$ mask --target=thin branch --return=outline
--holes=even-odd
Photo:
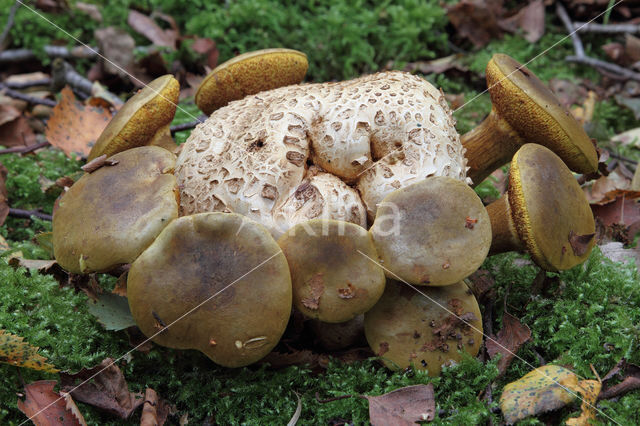
[[[609,153],[609,155],[613,158],[626,162],[633,165],[637,165],[638,163],[637,161],[624,157],[614,153]]]
[[[51,145],[47,140],[43,142],[27,146],[22,146],[5,149],[0,150],[0,155],[5,154],[14,153],[18,153],[22,154],[29,153],[34,151]]]
[[[9,216],[20,218],[30,219],[32,216],[44,220],[48,221],[52,221],[52,216],[48,214],[41,212],[37,210],[26,210],[13,208],[9,208]]]
[[[7,96],[16,99],[22,100],[35,105],[39,104],[48,106],[53,107],[56,105],[56,102],[52,100],[44,98],[39,98],[24,94],[20,92],[11,89],[6,86],[6,84],[0,82],[0,92],[2,92]]]
[[[595,23],[573,22],[573,29],[579,32],[606,33],[640,33],[640,25],[626,24],[603,24]]]
[[[47,56],[53,58],[59,57],[65,59],[89,59],[97,57],[97,49],[83,46],[77,46],[70,49],[64,46],[50,46],[48,45],[44,47],[44,51]],[[20,48],[22,49],[11,49],[0,52],[0,63],[11,63],[32,60],[37,58],[36,54],[33,50]]]
[[[9,88],[18,90],[22,89],[29,88],[36,86],[48,86],[52,83],[50,78],[45,78],[41,79],[28,81],[19,81],[15,82],[5,81],[4,84]]]
[[[579,36],[575,30],[566,10],[561,3],[557,2],[556,5],[556,12],[559,17],[570,35],[574,48],[576,56],[581,57],[585,56],[584,48],[581,40]]]
[[[640,81],[640,73],[632,71],[632,70],[619,66],[615,64],[604,61],[586,56],[581,57],[575,56],[567,56],[565,59],[569,62],[579,63],[591,66],[597,68],[616,74],[625,79],[629,80],[633,80]]]
[[[16,13],[21,4],[19,1],[15,1],[10,10],[6,25],[3,31],[0,35],[0,51],[3,51],[2,47],[4,44],[14,23]]]
[[[205,121],[207,117],[206,115],[200,115],[202,116],[198,117],[196,121],[194,121],[177,125],[172,126],[170,127],[170,131],[172,135],[178,132],[189,130],[194,128],[199,124]]]
[[[59,90],[68,84],[75,92],[79,92],[89,96],[92,93],[93,83],[78,73],[71,65],[60,58],[56,58],[52,63],[52,86],[54,90]]]

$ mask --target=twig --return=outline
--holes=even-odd
[[[172,126],[170,127],[170,131],[172,135],[178,132],[189,130],[194,128],[199,124],[206,120],[207,116],[206,115],[202,115],[195,121]]]
[[[41,212],[37,210],[26,210],[13,208],[9,208],[9,216],[20,218],[24,218],[29,219],[34,216],[40,219],[48,221],[52,221],[52,216]]]
[[[350,398],[354,396],[352,395],[344,395],[330,398],[326,399],[320,399],[319,394],[319,392],[316,392],[315,397],[317,402],[322,404],[335,401]]]
[[[7,87],[5,83],[0,83],[0,92],[4,92],[4,94],[12,98],[22,100],[35,105],[39,104],[48,106],[53,107],[56,105],[56,102],[52,100],[44,98],[39,98],[24,94],[20,92],[11,89]]]
[[[621,156],[617,154],[611,153],[609,153],[610,157],[626,162],[633,165],[637,165],[638,163],[637,161]]]
[[[51,144],[47,141],[27,146],[14,147],[0,150],[0,155],[4,154],[15,153],[19,153],[23,154],[32,152],[39,149],[49,146]]]
[[[36,86],[48,86],[52,83],[50,78],[44,78],[42,79],[28,81],[16,82],[5,81],[4,84],[9,88],[18,90],[21,89],[30,88]]]
[[[60,58],[56,58],[52,64],[52,86],[54,90],[59,90],[68,84],[76,92],[80,92],[89,95],[92,93],[93,83],[78,73],[71,65]]]
[[[84,46],[77,46],[70,49],[64,46],[48,46],[50,45],[44,47],[45,54],[50,57],[54,58],[58,57],[66,59],[89,59],[97,57],[97,48],[88,48]],[[36,59],[36,54],[33,50],[27,49],[11,49],[0,52],[0,63],[9,63],[18,62]]]
[[[574,26],[571,21],[565,8],[558,2],[556,5],[556,12],[559,17],[563,23],[565,27],[569,33],[573,44],[576,56],[581,57],[585,56],[584,48],[581,40],[579,36],[575,30],[574,31]]]
[[[579,32],[606,33],[640,33],[640,25],[626,24],[603,24],[595,23],[573,22],[573,29]]]
[[[2,46],[3,46],[8,35],[14,23],[15,17],[17,10],[21,4],[19,1],[15,1],[10,10],[7,22],[3,31],[0,35],[0,53],[3,49]]]

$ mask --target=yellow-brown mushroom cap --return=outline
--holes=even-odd
[[[568,269],[585,261],[595,243],[595,224],[592,212],[584,193],[571,172],[560,158],[547,148],[534,144],[525,144],[513,157],[509,179],[508,199],[513,222],[520,238],[536,263],[544,269],[554,271]]]
[[[383,267],[388,278],[405,280],[411,284],[437,286],[450,285],[465,278],[478,269],[486,257],[491,244],[491,226],[489,217],[480,199],[470,187],[461,181],[446,176],[434,176],[395,191],[388,195],[379,206],[374,223],[370,230]]]
[[[316,219],[298,224],[280,238],[278,242],[288,261],[293,283],[293,305],[306,316],[326,322],[336,323],[350,320],[371,308],[381,296],[384,289],[385,279],[383,269],[370,260],[378,257],[370,235],[365,229],[355,224],[333,220]]]
[[[168,127],[174,117],[179,97],[179,83],[172,75],[165,75],[154,80],[127,101],[109,123],[97,140],[88,157],[89,161],[104,154],[109,157],[119,152],[136,147],[151,144],[154,138],[158,138],[161,132],[168,132]]]
[[[303,80],[308,68],[307,56],[303,53],[292,49],[277,48],[260,50],[243,54],[231,59],[216,67],[201,83],[195,95],[195,101],[198,106],[205,114],[209,114],[232,101],[267,90],[299,83]]]
[[[104,166],[95,171],[80,178],[62,197],[53,217],[53,243],[55,258],[64,269],[74,273],[82,273],[107,271],[118,265],[132,262],[155,238],[167,224],[178,216],[178,190],[174,171],[176,156],[163,148],[150,146],[137,148],[113,155],[112,160],[118,163],[112,166]]]
[[[381,357],[387,367],[391,369],[401,369],[412,365],[417,369],[428,370],[429,375],[436,376],[440,374],[442,366],[452,361],[459,361],[462,357],[458,350],[464,350],[472,356],[477,355],[482,342],[482,326],[480,309],[474,296],[464,282],[442,287],[418,287],[419,292],[403,283],[389,280],[380,301],[369,311],[365,314],[365,334],[368,342],[374,353]]]
[[[548,147],[560,156],[570,169],[579,173],[591,173],[596,171],[598,166],[598,157],[594,146],[582,127],[560,103],[553,93],[528,69],[507,55],[495,54],[487,65],[486,76],[493,107],[521,137],[526,142],[536,143]]]
[[[262,226],[241,215],[229,213],[203,213],[178,218],[169,225],[132,265],[128,276],[127,295],[133,317],[144,334],[160,345],[181,349],[197,349],[205,354],[216,363],[228,367],[240,367],[256,362],[270,352],[280,339],[287,325],[291,310],[291,281],[287,262],[276,242]]]

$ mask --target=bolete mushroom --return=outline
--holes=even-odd
[[[105,272],[121,264],[133,262],[137,257],[156,237],[167,224],[178,216],[178,190],[174,174],[175,155],[165,149],[153,145],[133,149],[113,155],[110,167],[106,165],[89,174],[85,174],[63,195],[53,216],[53,247],[56,260],[65,270],[76,273]]]
[[[195,96],[195,103],[204,113],[208,115],[232,101],[267,90],[299,83],[303,80],[308,68],[307,56],[303,53],[292,49],[276,48],[255,51],[242,54],[229,60],[218,66],[208,74],[199,86]]]
[[[514,250],[526,250],[540,267],[549,271],[565,270],[583,262],[588,256],[595,243],[595,223],[590,206],[580,186],[563,161],[554,153],[541,145],[525,144],[516,152],[511,163],[507,194],[487,207],[493,232],[491,254]]]
[[[574,171],[580,173],[591,173],[596,171],[598,166],[598,157],[594,145],[581,126],[561,104],[552,92],[527,68],[505,54],[495,54],[487,65],[486,72],[487,83],[492,103],[492,109],[489,115],[479,126],[462,136],[462,143],[465,148],[469,167],[468,175],[477,185],[496,169],[509,161],[520,146],[526,143],[535,143],[545,146],[554,152]]]
[[[133,317],[143,333],[161,345],[179,349],[197,349],[222,366],[237,367],[248,365],[264,357],[277,343],[284,332],[291,312],[291,281],[287,262],[276,242],[262,226],[241,215],[220,213],[204,213],[179,218],[170,223],[156,239],[133,263],[128,275],[127,296]]]
[[[376,258],[377,254],[370,235],[365,229],[352,223],[330,220],[316,219],[296,225],[281,237],[278,242],[288,262],[291,273],[293,289],[293,305],[307,317],[331,323],[348,321],[370,309],[381,296],[385,285],[385,276],[382,269],[367,258]]]
[[[380,301],[369,311],[365,314],[364,324],[366,337],[370,347],[390,369],[400,369],[412,366],[421,370],[427,370],[430,376],[438,376],[444,364],[461,360],[460,349],[473,356],[477,355],[482,342],[482,326],[480,309],[474,296],[464,282],[442,287],[426,287],[412,288],[405,283],[389,280]]]
[[[488,215],[480,199],[472,189],[463,182],[446,176],[431,177],[397,190],[388,195],[379,206],[375,220],[370,230],[382,264],[388,278],[405,280],[411,284],[437,286],[446,286],[462,280],[478,269],[486,257],[491,244],[491,227]]]
[[[89,153],[88,160],[90,161],[102,155],[109,157],[119,152],[136,147],[147,145],[157,145],[171,150],[176,147],[170,134],[169,126],[174,117],[179,97],[179,83],[172,75],[164,75],[154,80],[127,101],[112,119],[99,137]]]
[[[446,175],[465,182],[466,162],[451,113],[442,94],[422,78],[399,72],[385,72],[343,82],[283,87],[243,98],[217,110],[191,133],[178,158],[176,173],[181,191],[181,211],[182,215],[210,211],[229,211],[245,215],[261,223],[277,237],[300,221],[322,217],[365,225],[364,208],[372,221],[379,201],[391,191],[433,175]],[[320,167],[326,175],[313,178]],[[305,210],[303,215],[292,215],[293,210]],[[346,183],[356,187],[360,195]]]

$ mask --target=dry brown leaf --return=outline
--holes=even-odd
[[[74,374],[64,372],[60,373],[61,389],[71,394],[75,400],[88,404],[122,419],[128,418],[132,412],[144,402],[143,394],[129,392],[127,384],[123,374],[111,358],[107,358],[95,367],[84,369]],[[79,383],[90,380],[79,388],[74,389]]]
[[[127,22],[135,31],[144,36],[157,46],[165,46],[175,49],[178,36],[177,30],[160,28],[152,18],[141,13],[135,10],[130,10],[128,15]]]
[[[463,63],[464,56],[461,54],[454,54],[448,56],[439,58],[429,61],[418,61],[409,63],[405,66],[404,71],[411,72],[419,72],[423,74],[432,74],[430,73],[440,74],[452,69],[456,69],[464,72],[468,71],[468,67]]]
[[[398,389],[383,395],[377,396],[364,396],[369,402],[369,410],[370,420],[372,425],[386,425],[409,426],[415,425],[419,421],[430,421],[434,419],[435,413],[435,401],[433,385],[430,383],[426,385],[416,385]]]
[[[61,396],[53,390],[57,382],[52,380],[42,380],[25,385],[25,400],[18,399],[17,406],[36,426],[76,426],[85,425],[84,418],[78,417],[79,412],[73,412],[67,408],[67,403],[65,398]]]
[[[487,44],[489,41],[502,35],[502,30],[498,24],[498,20],[504,13],[502,0],[462,0],[456,4],[447,8],[447,15],[451,23],[455,28],[459,36],[467,39],[477,47],[481,47]]]
[[[152,388],[146,388],[142,413],[140,422],[140,426],[162,426],[166,421],[168,415],[173,413],[174,409],[163,399],[162,400]]]
[[[612,202],[616,197],[616,190],[628,190],[631,185],[631,178],[626,176],[622,169],[617,168],[606,176],[602,176],[588,186],[584,188],[585,194],[590,204],[606,204]]]
[[[9,148],[23,146],[29,146],[36,143],[36,137],[31,127],[29,126],[28,121],[23,115],[20,115],[0,125],[0,145]],[[10,118],[13,114],[14,107],[10,105],[0,105],[0,107],[4,112],[6,119]]]
[[[41,272],[46,272],[58,263],[56,260],[48,260],[30,259],[26,259],[22,257],[12,257],[8,262],[11,266],[16,267],[23,267],[27,269],[35,269]]]
[[[526,6],[521,9],[514,15],[499,21],[499,25],[504,29],[515,34],[518,30],[523,30],[523,37],[528,41],[532,43],[536,42],[544,35],[545,29],[545,8],[543,0],[534,0]]]
[[[580,426],[594,424],[596,417],[596,409],[595,405],[597,402],[598,396],[600,392],[602,384],[596,380],[581,380],[578,385],[576,390],[582,395],[583,401],[581,407],[582,412],[580,416],[576,418],[571,418],[566,421],[566,425],[571,426]]]
[[[492,359],[498,354],[502,355],[497,365],[500,375],[504,374],[520,347],[531,338],[531,331],[527,325],[523,325],[517,318],[506,312],[503,314],[503,326],[496,336],[486,340],[486,347],[490,358]]]
[[[65,408],[70,412],[71,412],[74,417],[78,419],[79,423],[84,426],[86,426],[86,422],[82,414],[78,408],[76,404],[71,395],[65,392],[60,392],[60,396],[64,398],[65,404]]]
[[[65,87],[62,91],[62,97],[60,101],[54,108],[45,133],[49,142],[54,146],[64,151],[67,156],[77,154],[83,157],[87,156],[95,142],[111,119],[109,111],[99,107],[87,106],[77,100],[69,87]]]
[[[58,370],[52,365],[46,362],[46,358],[38,354],[38,347],[34,347],[23,341],[22,337],[14,335],[3,330],[0,330],[0,362],[5,363],[19,367],[23,367],[46,372],[57,372]]]
[[[95,37],[101,53],[109,61],[103,60],[102,64],[105,72],[117,75],[123,78],[128,78],[134,68],[135,61],[134,56],[135,40],[123,29],[112,27],[99,29],[94,32]]]
[[[86,14],[93,20],[97,22],[102,22],[103,20],[99,7],[97,5],[81,2],[77,2],[73,4],[74,8]]]
[[[211,68],[215,68],[217,66],[219,54],[215,41],[207,38],[195,37],[191,47],[195,52],[205,56],[207,58],[206,65]]]
[[[583,126],[587,123],[590,123],[593,118],[593,115],[595,111],[595,106],[598,99],[596,93],[593,91],[589,91],[587,97],[582,106],[575,107],[571,109],[572,114],[577,121]]]
[[[21,116],[21,112],[15,107],[9,104],[0,104],[0,126],[1,126],[14,120]]]
[[[640,148],[640,127],[638,127],[619,134],[611,138],[611,142],[619,143],[625,146],[629,145],[630,146]]]
[[[581,103],[587,95],[587,90],[582,86],[573,82],[573,81],[566,79],[552,78],[549,82],[549,87],[563,106],[568,109],[575,104]]]

